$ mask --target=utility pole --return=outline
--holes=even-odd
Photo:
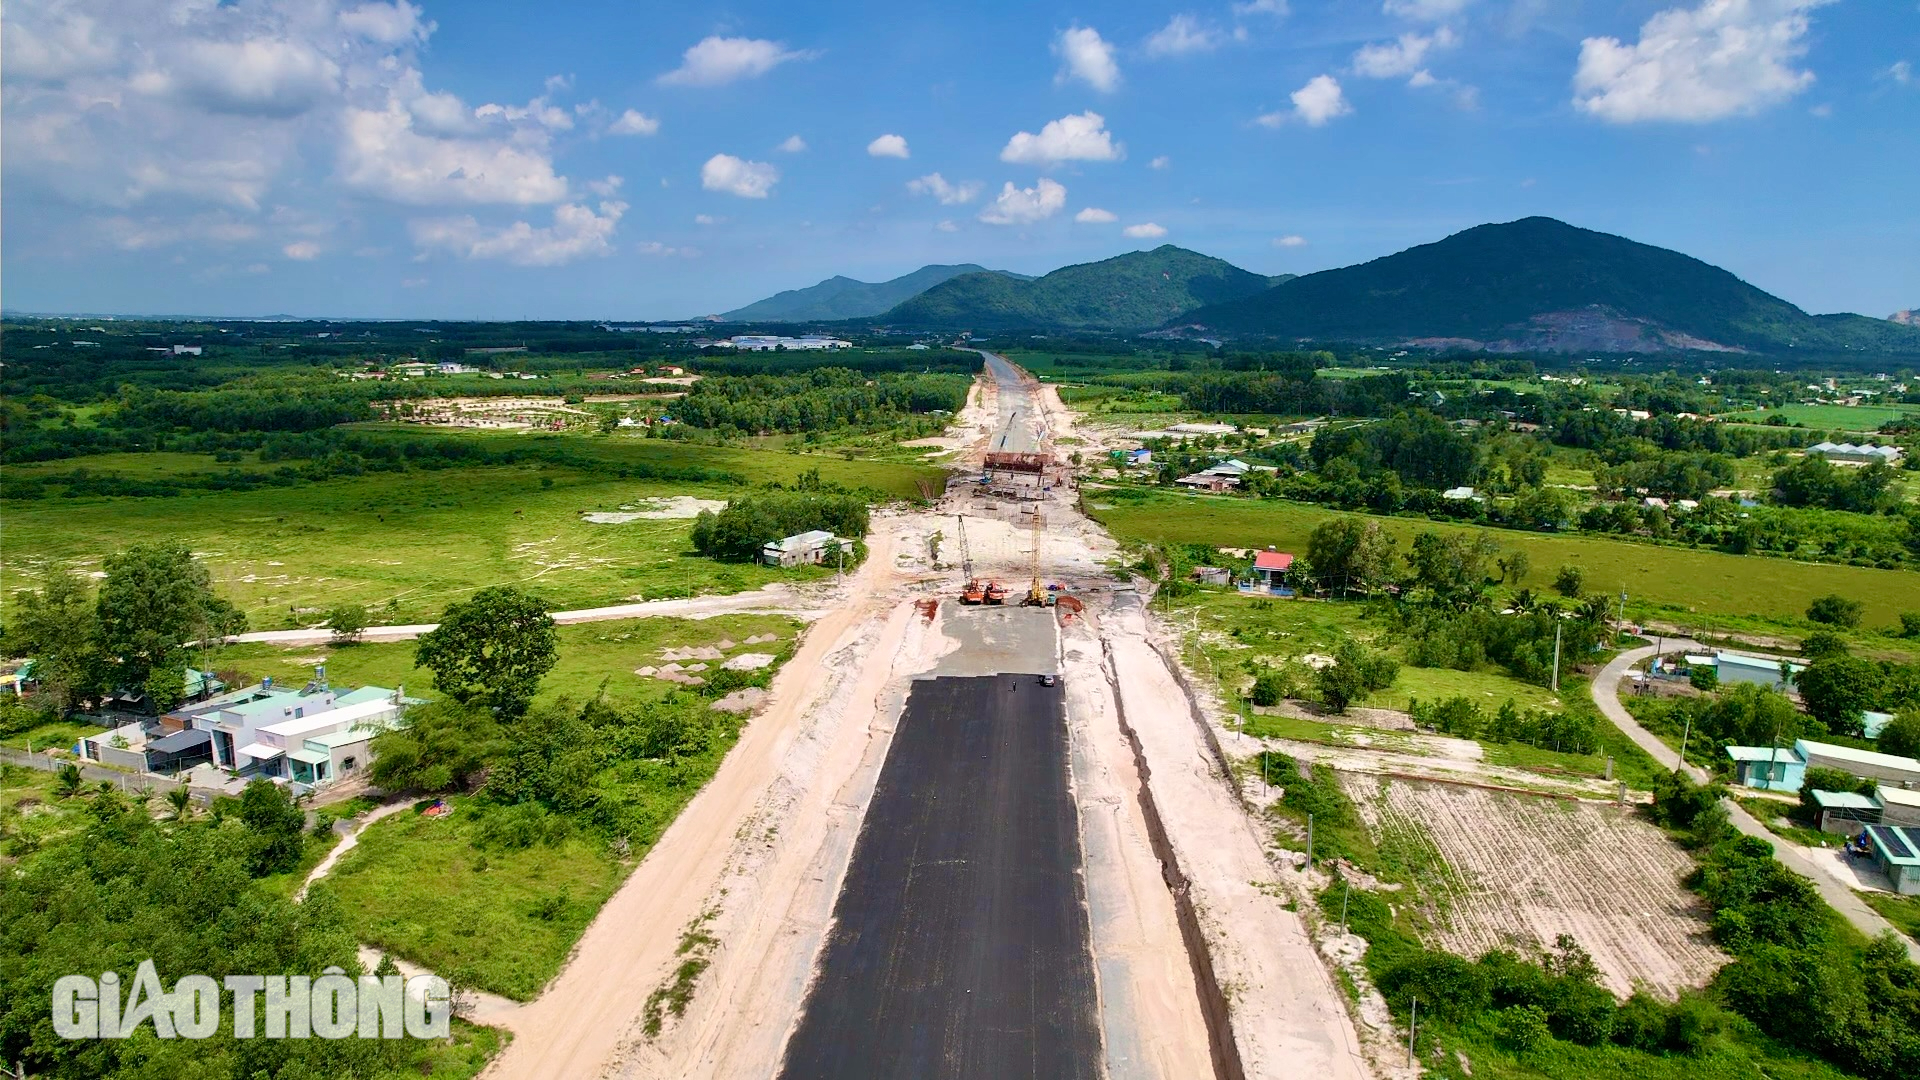
[[[1345,882],[1345,888],[1343,895],[1341,922],[1342,935],[1346,934],[1348,929],[1348,904],[1351,892],[1351,882]]]
[[[1307,836],[1306,864],[1309,869],[1313,866],[1314,850],[1314,815],[1309,813]]]
[[[1414,1060],[1415,1036],[1417,1028],[1417,996],[1411,1000],[1411,1014],[1410,1019],[1407,1058],[1407,1065],[1411,1067]]]
[[[1676,766],[1676,772],[1682,771],[1685,766],[1685,754],[1690,735],[1691,717],[1689,712],[1683,730],[1683,737],[1679,760]]]

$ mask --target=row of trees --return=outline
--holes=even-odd
[[[699,554],[726,559],[749,559],[758,557],[766,543],[808,531],[821,530],[854,540],[865,536],[869,525],[869,506],[860,496],[822,491],[766,491],[733,499],[719,512],[700,511],[692,529],[692,543]]]
[[[844,368],[817,368],[798,374],[703,377],[672,409],[678,419],[695,427],[757,432],[813,432],[845,427],[866,428],[888,427],[911,415],[938,412],[956,412],[964,405],[971,379],[958,374],[865,374]]]

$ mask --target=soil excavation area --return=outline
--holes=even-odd
[[[914,684],[861,830],[805,1013],[789,1045],[781,1075],[789,1080],[843,1078],[1097,1077],[1103,1074],[1077,816],[1068,780],[1068,742],[1062,690],[1027,674],[931,679]]]

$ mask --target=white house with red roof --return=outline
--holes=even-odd
[[[1282,584],[1285,574],[1290,570],[1295,558],[1292,554],[1278,551],[1275,547],[1269,545],[1266,549],[1257,553],[1254,560],[1254,572],[1269,589]]]

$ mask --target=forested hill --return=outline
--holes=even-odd
[[[886,323],[902,326],[981,329],[1024,327],[1096,328],[1125,330],[1155,327],[1196,308],[1245,297],[1268,288],[1277,280],[1247,271],[1221,260],[1166,244],[1152,251],[1131,253],[1098,262],[1064,267],[1037,279],[1023,281],[1000,275],[976,273],[957,276],[906,301],[881,316]]]
[[[975,264],[929,265],[897,278],[877,283],[869,283],[842,276],[835,276],[810,287],[785,291],[724,314],[725,320],[745,322],[792,322],[844,320],[878,315],[907,299],[957,276],[971,273],[1000,274]]]
[[[1621,352],[1672,349],[1732,349],[1774,354],[1868,350],[1920,354],[1920,329],[1855,315],[1814,316],[1739,279],[1727,271],[1686,255],[1539,216],[1503,224],[1487,224],[1365,264],[1306,275],[1279,287],[1197,310],[1179,319],[1222,334],[1365,343],[1433,342],[1507,349]]]

